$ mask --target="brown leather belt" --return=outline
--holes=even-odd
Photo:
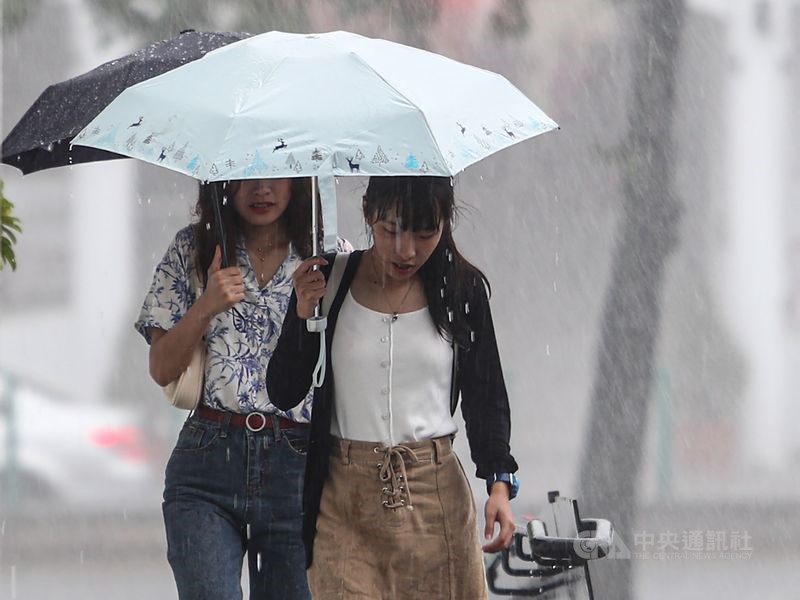
[[[217,410],[201,404],[195,411],[196,415],[202,418],[218,422],[223,422],[229,418],[229,424],[238,427],[245,427],[251,431],[256,432],[263,430],[268,426],[272,427],[272,423],[276,420],[280,429],[304,428],[309,427],[308,423],[299,423],[275,414],[258,412],[253,412],[245,414],[226,411]]]

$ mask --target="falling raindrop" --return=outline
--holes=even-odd
[[[230,461],[230,447],[226,448],[226,462],[229,463]]]
[[[446,286],[447,284],[447,277],[445,274],[442,278],[443,284],[444,285]]]
[[[474,342],[476,338],[475,333],[474,331],[470,331],[470,341],[473,342]]]
[[[51,142],[46,146],[46,150],[49,152],[52,152],[53,150],[53,143]]]
[[[448,316],[448,320],[451,324],[453,322],[454,314],[452,310],[448,309],[447,312]]]
[[[484,179],[483,175],[481,175],[479,176],[481,181],[484,181]]]
[[[212,223],[208,222],[206,224],[206,230],[209,231],[211,230],[211,224]]]
[[[548,343],[546,346],[546,355],[549,356],[550,356],[550,346]]]
[[[227,205],[228,200],[227,195],[223,195],[222,200],[222,205],[225,206]]]
[[[469,302],[466,302],[464,306],[465,315],[470,313],[470,307]]]
[[[556,252],[555,255],[555,265],[557,266],[559,265],[560,257],[558,252]]]
[[[246,533],[248,541],[250,538],[251,540],[251,525],[249,522],[246,526]]]
[[[234,497],[233,504],[235,510],[238,506],[238,495],[237,493]]]
[[[553,283],[553,287],[554,293],[557,293],[558,289],[557,284],[558,283],[554,281]]]
[[[260,572],[261,572],[261,563],[262,565],[261,556],[261,552],[260,552],[258,553],[257,554],[257,571]]]
[[[440,294],[441,298],[444,298],[445,296],[445,290],[444,288],[440,288]]]

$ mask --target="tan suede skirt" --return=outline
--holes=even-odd
[[[329,474],[323,491],[314,547],[314,560],[307,574],[314,600],[417,600],[421,599],[482,600],[488,597],[474,503],[468,482],[457,456],[453,453],[450,437],[389,447],[373,443],[336,440],[333,446]]]

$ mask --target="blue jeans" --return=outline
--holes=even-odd
[[[308,429],[281,429],[270,424],[259,432],[202,419],[192,414],[184,424],[166,470],[163,510],[168,546],[168,559],[172,568],[181,600],[240,600],[243,557],[247,553],[251,600],[310,600],[305,568],[305,554],[301,536],[302,524],[302,492]]]

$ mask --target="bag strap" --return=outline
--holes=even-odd
[[[322,300],[321,306],[323,315],[327,316],[334,299],[336,297],[346,265],[351,253],[343,252],[336,254],[330,275],[326,284],[326,292]]]
[[[349,261],[350,253],[337,253],[334,260],[326,285],[326,292],[322,299],[320,319],[315,319],[322,323],[322,327],[313,329],[309,326],[309,331],[315,331],[319,333],[319,353],[317,362],[312,375],[312,385],[316,388],[322,387],[326,376],[327,356],[326,337],[325,332],[327,328],[327,316],[330,310],[332,304],[337,296],[345,267]],[[309,319],[308,323],[313,322]]]

